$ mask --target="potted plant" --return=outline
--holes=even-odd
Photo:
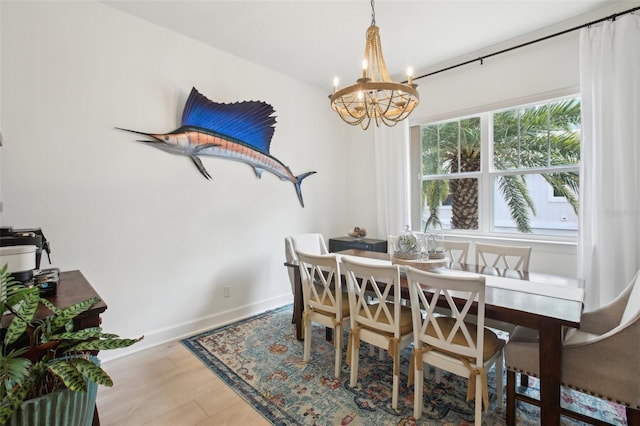
[[[87,389],[93,387],[93,406],[89,407],[92,418],[97,385],[113,386],[112,380],[100,366],[95,354],[99,351],[127,347],[142,339],[121,339],[117,335],[104,333],[99,326],[73,331],[73,319],[92,307],[100,298],[91,298],[63,309],[59,308],[40,296],[38,287],[26,287],[11,278],[6,264],[0,270],[0,308],[4,314],[0,334],[0,424],[9,424],[17,417],[20,410],[35,399],[46,397],[57,392],[69,392],[71,396],[87,393]],[[36,311],[42,304],[52,311],[50,315],[42,319],[36,319]]]

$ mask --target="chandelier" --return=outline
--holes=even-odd
[[[408,69],[408,80],[407,84],[392,82],[386,67],[382,52],[379,29],[375,24],[375,17],[374,0],[371,0],[372,19],[371,24],[367,31],[364,57],[361,77],[352,85],[338,90],[338,80],[334,78],[334,87],[333,94],[329,96],[332,108],[347,123],[353,125],[360,125],[365,131],[373,118],[377,127],[382,123],[388,126],[393,126],[408,117],[411,112],[417,107],[419,100],[417,85],[412,82],[412,70]]]

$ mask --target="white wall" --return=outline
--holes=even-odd
[[[109,305],[103,319],[104,330],[129,337],[145,334],[145,340],[131,349],[102,353],[103,360],[292,301],[284,261],[284,235],[315,230],[327,236],[342,235],[358,220],[349,212],[355,202],[348,196],[349,170],[353,170],[344,151],[352,138],[359,145],[367,138],[339,121],[328,107],[326,93],[95,2],[48,2],[1,2],[1,44],[2,131],[4,136],[1,169],[4,226],[41,227],[51,243],[54,265],[64,270],[80,269]],[[278,119],[270,151],[296,174],[316,170],[301,186],[307,208],[300,207],[292,184],[265,173],[260,181],[246,164],[211,158],[202,159],[213,178],[205,181],[187,157],[175,156],[136,142],[138,136],[113,129],[119,127],[162,133],[178,128],[183,106],[192,85],[207,97],[220,102],[260,100],[273,104]],[[231,286],[231,298],[223,298],[223,286]]]

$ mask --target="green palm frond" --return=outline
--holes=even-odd
[[[31,363],[28,359],[21,357],[23,352],[13,352],[6,356],[0,357],[0,378],[2,385],[2,390],[0,394],[11,393],[13,388],[17,384],[22,384],[28,378],[30,371]]]
[[[577,214],[579,209],[577,194],[579,182],[579,177],[577,173],[568,172],[566,173],[547,174],[543,175],[544,179],[551,185],[555,192],[562,194],[563,197],[565,197],[572,207],[575,213]]]
[[[509,208],[511,216],[516,223],[517,229],[521,232],[531,232],[528,217],[528,212],[531,211],[535,214],[533,202],[529,195],[525,180],[522,176],[516,176],[511,175],[499,177],[498,186]]]

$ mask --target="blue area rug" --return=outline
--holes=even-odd
[[[443,371],[441,383],[435,383],[433,369],[425,373],[423,417],[417,422],[413,416],[413,386],[407,387],[407,375],[412,345],[402,352],[399,404],[397,411],[391,407],[391,384],[392,360],[388,356],[381,362],[376,355],[370,358],[368,349],[361,348],[358,387],[349,388],[349,368],[343,358],[341,379],[334,379],[333,346],[325,340],[324,327],[315,326],[310,363],[303,363],[303,344],[295,339],[295,327],[291,324],[292,306],[290,305],[185,339],[181,342],[218,376],[230,386],[269,421],[276,425],[434,425],[459,426],[473,424],[474,404],[466,402],[467,380]],[[624,408],[577,392],[562,389],[563,405],[572,409],[617,425],[626,425]],[[488,374],[490,402],[489,413],[482,416],[485,425],[504,425],[506,400],[502,409],[496,407],[495,372],[493,368]],[[539,409],[528,404],[518,403],[517,425],[539,425]],[[563,424],[574,426],[583,424],[563,417]],[[530,392],[534,395],[538,392],[536,381],[532,379]]]

